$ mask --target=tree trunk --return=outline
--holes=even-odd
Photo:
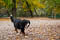
[[[33,13],[30,7],[30,6],[26,0],[27,8],[29,9],[29,13],[30,12],[32,17],[33,17]]]
[[[34,8],[34,10],[36,14],[36,16],[40,16],[37,14],[36,8]]]
[[[13,0],[13,3],[12,14],[15,18],[16,16],[16,0]]]
[[[54,14],[52,8],[50,11],[52,18],[54,18]]]
[[[30,10],[29,10],[31,14],[32,18],[33,16],[33,12]]]
[[[8,10],[7,9],[8,18],[10,15]]]

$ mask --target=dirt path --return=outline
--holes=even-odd
[[[0,22],[0,40],[60,40],[60,20],[53,20],[47,19],[49,20],[43,19],[45,20],[40,19],[42,20],[38,19],[37,20],[33,19],[35,20],[30,20],[31,24],[29,28],[25,30],[26,34],[28,34],[28,35],[24,37],[21,33],[20,35],[20,31],[18,29],[19,33],[17,33],[14,31],[13,22],[12,24],[10,20],[8,21],[4,20],[6,21],[1,21],[5,19],[1,19]]]

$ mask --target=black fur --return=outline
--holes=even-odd
[[[24,18],[24,20],[16,19],[12,16],[10,16],[10,18],[14,25],[16,33],[17,31],[18,33],[17,29],[20,29],[23,34],[25,34],[24,29],[25,31],[25,26],[29,23],[28,27],[27,25],[28,28],[30,24],[30,21],[29,20],[25,20]]]

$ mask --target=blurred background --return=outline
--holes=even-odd
[[[10,13],[11,14],[15,17],[42,17],[55,18],[60,18],[60,0],[0,0],[0,17],[9,17]]]
[[[60,0],[0,0],[0,40],[60,40]],[[25,33],[28,35],[24,36],[21,34],[20,35],[20,31],[19,29],[17,34],[14,27],[14,26],[9,17],[11,14],[16,18],[24,19],[29,20],[30,20],[31,23],[29,27],[27,28],[29,29],[25,29]]]

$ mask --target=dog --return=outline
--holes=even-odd
[[[16,32],[18,33],[17,29],[21,30],[21,32],[24,36],[25,35],[25,31],[24,33],[26,27],[25,27],[28,23],[29,25],[27,27],[28,28],[30,24],[30,21],[31,20],[27,20],[23,19],[25,20],[17,19],[15,19],[12,15],[10,17],[12,23],[13,21],[14,27]]]

